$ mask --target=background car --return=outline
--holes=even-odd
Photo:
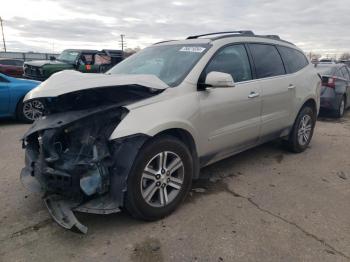
[[[333,59],[323,58],[324,59],[320,59],[318,63],[325,64],[334,64],[337,62]]]
[[[18,77],[22,77],[23,75],[23,64],[24,62],[22,60],[14,59],[0,58],[0,73],[2,73],[9,76]]]
[[[14,117],[24,122],[28,123],[32,122],[41,116],[44,108],[43,104],[39,100],[31,101],[27,103],[23,103],[23,99],[26,94],[31,90],[37,86],[41,82],[31,80],[19,79],[11,77],[5,75],[0,73],[0,117]]]
[[[38,80],[42,81],[45,80],[53,74],[60,71],[69,69],[71,70],[75,70],[86,73],[101,73],[105,72],[109,69],[123,60],[123,52],[119,50],[101,50],[103,51],[93,50],[67,49],[62,52],[57,59],[55,57],[51,57],[51,60],[42,60],[25,62],[23,67],[24,69],[24,77],[26,78]]]
[[[350,69],[350,60],[340,60],[339,62],[344,64],[348,66]]]
[[[333,111],[337,117],[342,117],[345,111],[350,105],[350,74],[348,68],[345,64],[317,64],[316,68],[322,78],[321,99],[321,108],[324,109]]]

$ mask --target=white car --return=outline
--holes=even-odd
[[[27,95],[25,100],[39,99],[45,106],[44,116],[35,122],[23,137],[23,145],[26,150],[26,164],[21,174],[22,183],[30,189],[41,193],[52,217],[62,226],[69,229],[75,228],[85,233],[88,229],[75,218],[73,211],[103,214],[118,212],[125,207],[133,216],[146,220],[156,220],[168,215],[183,201],[190,189],[192,180],[198,178],[200,168],[273,139],[283,138],[293,152],[303,152],[311,141],[320,103],[320,89],[321,81],[312,65],[300,49],[276,36],[260,36],[248,31],[234,31],[187,37],[187,40],[162,42],[145,49],[123,61],[105,74],[84,74],[74,71],[65,71],[55,74]]]

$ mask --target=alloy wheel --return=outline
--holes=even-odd
[[[163,151],[154,156],[147,164],[143,171],[141,178],[141,192],[142,196],[146,202],[150,205],[154,207],[163,207],[169,205],[177,196],[182,188],[184,181],[184,165],[180,157],[176,153],[169,151]]]
[[[44,106],[41,102],[37,100],[32,100],[34,101],[25,102],[23,105],[23,114],[26,119],[33,121],[39,119],[42,115],[43,114]]]
[[[311,136],[312,128],[312,120],[311,116],[307,115],[304,115],[301,120],[299,124],[298,133],[298,141],[301,146],[302,146],[306,145],[309,141]]]

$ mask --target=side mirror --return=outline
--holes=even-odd
[[[223,88],[234,87],[235,85],[234,81],[231,75],[226,73],[218,72],[214,71],[207,74],[205,82],[205,86],[210,88]]]
[[[56,60],[56,57],[55,56],[51,56],[48,58],[52,61]]]

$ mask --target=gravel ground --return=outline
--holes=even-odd
[[[278,142],[269,143],[219,162],[202,170],[200,180],[194,183],[192,192],[185,202],[174,214],[160,221],[149,223],[136,220],[123,213],[104,216],[85,214],[79,214],[80,221],[89,227],[89,234],[81,235],[62,229],[52,221],[39,196],[25,190],[19,180],[19,173],[23,165],[23,153],[19,139],[28,126],[9,121],[0,121],[0,261],[190,261],[350,261],[350,111],[344,119],[320,118],[317,124],[314,137],[309,149],[301,154],[291,154],[282,149]]]

